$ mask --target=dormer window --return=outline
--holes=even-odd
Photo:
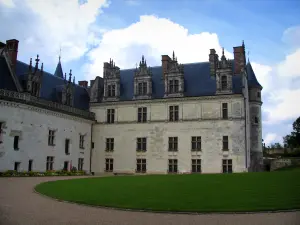
[[[227,77],[226,76],[222,76],[221,81],[221,86],[222,90],[228,89],[227,88]]]
[[[170,80],[169,83],[169,93],[178,93],[179,91],[179,82],[176,78],[175,80]]]
[[[113,83],[112,85],[108,85],[108,97],[115,97],[115,86]]]
[[[139,83],[138,84],[138,95],[147,95],[147,82],[141,82]]]

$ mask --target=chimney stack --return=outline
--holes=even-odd
[[[246,65],[245,48],[244,41],[242,45],[243,46],[238,46],[233,48],[234,52],[234,74],[241,74],[242,70],[244,69]]]
[[[10,39],[12,40],[7,40],[6,42],[6,46],[9,58],[10,58],[11,65],[13,68],[16,64],[18,51],[18,45],[19,41],[15,39]]]
[[[86,80],[82,81],[78,81],[79,86],[86,88],[88,87],[88,81],[84,81]]]
[[[215,49],[210,49],[209,59],[210,67],[210,74],[211,76],[215,76],[216,74],[217,67],[219,59],[217,54],[216,53]]]
[[[166,72],[167,74],[168,69],[169,61],[170,63],[171,59],[168,55],[162,55],[162,61],[161,59],[162,63],[162,73],[163,79],[165,74]]]

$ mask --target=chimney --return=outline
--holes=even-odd
[[[168,55],[162,55],[162,61],[161,59],[162,63],[162,75],[164,79],[164,74],[167,73],[168,69],[169,61],[170,63],[171,59]]]
[[[78,81],[79,86],[86,88],[88,87],[88,81],[84,81],[86,80],[82,81]]]
[[[210,49],[209,59],[210,67],[210,74],[211,76],[215,76],[216,74],[217,67],[219,59],[218,60],[218,55],[216,53],[215,49]]]
[[[6,46],[9,58],[10,58],[11,65],[13,68],[16,64],[18,51],[18,45],[19,41],[15,39],[10,39],[12,40],[7,40],[6,42]]]
[[[246,65],[245,48],[244,41],[242,45],[243,46],[238,46],[233,48],[234,52],[234,74],[240,74],[245,67]]]

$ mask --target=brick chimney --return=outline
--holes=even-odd
[[[209,59],[210,67],[210,74],[211,76],[215,76],[216,74],[216,73],[218,62],[219,58],[218,60],[218,55],[216,53],[215,49],[210,49]]]
[[[79,86],[86,88],[88,87],[88,81],[84,81],[86,80],[82,81],[78,81]]]
[[[167,55],[162,55],[162,61],[161,59],[162,63],[162,73],[163,79],[165,74],[168,70],[168,67],[169,63],[171,60],[171,58]]]
[[[245,48],[244,41],[242,45],[243,46],[238,46],[233,48],[234,52],[234,74],[240,74],[245,67],[246,65]]]
[[[18,50],[18,45],[19,41],[15,39],[10,39],[12,40],[7,40],[6,42],[6,46],[8,54],[9,57],[11,62],[11,66],[14,67],[16,65]]]

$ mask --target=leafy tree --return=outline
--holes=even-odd
[[[290,135],[285,135],[287,136],[283,137],[284,146],[290,148],[296,148],[300,147],[300,117],[299,117],[294,121],[293,126],[293,130]]]

